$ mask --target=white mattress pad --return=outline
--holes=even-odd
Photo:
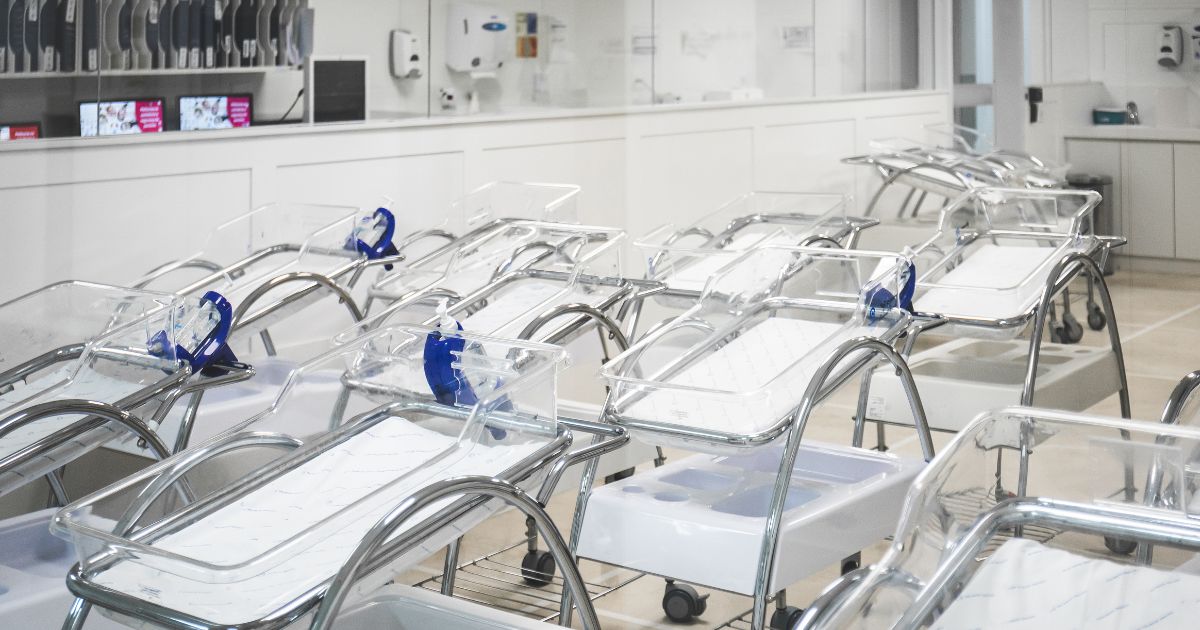
[[[918,312],[997,319],[1019,316],[1031,309],[1040,298],[1050,269],[1047,265],[1042,276],[1034,277],[1036,272],[1057,252],[1057,248],[1004,246],[985,243],[934,284],[929,286],[918,286],[918,295],[913,305]]]
[[[831,350],[843,340],[860,336],[877,336],[882,328],[873,326],[859,326],[781,318],[768,318],[748,329],[724,346],[688,367],[669,380],[669,387],[653,391],[632,405],[621,415],[644,420],[742,435],[756,434],[771,427],[798,405],[822,356],[815,356],[804,364],[797,363],[823,344]],[[756,393],[785,371],[788,377],[769,395]],[[729,394],[712,394],[680,388],[720,390]]]
[[[1050,628],[1057,630],[1106,630],[1194,628],[1200,615],[1200,577],[1188,574],[1114,563],[1106,560],[1088,558],[1018,538],[1009,540],[984,562],[962,592],[932,626],[936,630],[994,627],[1035,630]]]
[[[155,558],[121,562],[94,577],[97,584],[217,623],[247,623],[268,615],[334,575],[371,527],[415,490],[437,480],[466,475],[497,475],[533,453],[539,444],[458,447],[456,438],[430,431],[401,418],[390,418],[360,433],[189,526],[155,542],[155,547],[208,563],[226,566],[245,562],[311,529],[364,497],[372,496],[370,505],[357,507],[335,527],[325,527],[320,535],[288,548],[282,560],[238,581],[200,580],[148,565],[157,562],[169,569],[172,565]],[[450,497],[421,511],[408,523],[409,527],[456,500]],[[464,532],[471,524],[460,520],[453,525]],[[433,554],[438,545],[420,551]]]

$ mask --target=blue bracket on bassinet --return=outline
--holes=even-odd
[[[175,355],[177,359],[187,362],[194,373],[202,373],[211,376],[224,372],[218,366],[237,364],[237,358],[226,343],[232,327],[233,311],[231,303],[222,295],[214,291],[207,291],[200,300],[200,304],[211,303],[219,316],[218,323],[192,351],[181,345],[175,345]],[[167,331],[159,331],[149,342],[150,348],[165,348],[168,341]]]
[[[899,296],[894,295],[888,290],[881,286],[876,286],[869,290],[866,296],[865,305],[867,309],[867,318],[872,324],[886,316],[887,311],[898,307],[910,313],[914,312],[912,300],[915,292],[916,272],[914,263],[908,262],[902,273],[905,277],[903,286],[900,291]]]
[[[465,352],[466,341],[460,335],[443,335],[439,329],[427,333],[423,355],[424,371],[428,384],[438,403],[449,406],[472,406],[478,403],[478,398],[463,372],[452,364]],[[506,436],[506,430],[488,427],[489,431],[494,439],[501,440]],[[462,330],[461,324],[456,323],[458,331]],[[511,407],[510,403],[506,402],[502,404]]]
[[[378,208],[372,216],[372,220],[382,221],[384,225],[384,231],[373,245],[353,236],[355,250],[366,255],[369,260],[376,260],[388,257],[398,256],[399,252],[393,243],[396,227],[396,220],[394,214],[385,208]],[[393,264],[387,264],[383,267],[388,271],[393,270]]]

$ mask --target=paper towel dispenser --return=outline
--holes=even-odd
[[[493,72],[502,66],[509,50],[510,35],[508,22],[498,9],[485,5],[455,2],[449,5],[447,14],[446,53],[446,65],[453,71],[477,74]]]

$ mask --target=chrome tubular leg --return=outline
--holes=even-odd
[[[864,371],[860,385],[859,392],[854,420],[854,425],[852,441],[852,446],[860,448],[863,446],[865,435],[865,427],[867,419],[869,395],[871,379],[874,372],[874,366],[868,366]]]
[[[91,608],[91,604],[81,598],[76,598],[73,602],[63,623],[62,630],[82,630]]]
[[[187,405],[184,410],[177,436],[172,453],[178,453],[187,448],[192,433],[199,407],[200,406],[205,390],[199,390],[192,394]]]
[[[454,540],[447,546],[443,572],[443,579],[441,587],[441,594],[449,597],[453,596],[461,546],[462,536]]]
[[[260,331],[259,335],[264,347],[264,349],[267,355],[273,357],[277,355],[276,348],[270,335],[268,330],[264,329]]]
[[[336,429],[342,424],[348,404],[350,395],[350,389],[343,384],[330,416],[330,422],[329,427],[331,431]]]
[[[62,507],[67,505],[70,501],[62,479],[62,468],[49,472],[45,477],[51,489],[52,500],[57,504],[47,507]]]

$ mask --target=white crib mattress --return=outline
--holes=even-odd
[[[1048,247],[1025,247],[984,244],[933,285],[919,288],[914,305],[917,312],[954,316],[996,319],[1019,316],[1030,310],[1041,297],[1046,277],[1030,277],[1059,250]]]
[[[40,396],[41,391],[53,390],[48,395],[36,399],[38,403],[54,400],[79,399],[111,403],[115,403],[139,391],[146,385],[111,378],[93,370],[81,369],[74,378],[70,380],[70,367],[63,367],[30,382],[21,388],[0,396],[0,418],[17,411],[29,398]],[[39,421],[21,426],[0,439],[0,460],[86,417],[80,413],[47,417]],[[88,449],[120,430],[107,424],[96,430],[106,432],[97,439],[84,436],[76,440],[80,449]]]
[[[934,630],[943,630],[991,627],[1037,630],[1045,628],[1103,630],[1194,628],[1200,615],[1200,576],[1114,563],[1106,560],[1093,559],[1048,547],[1026,539],[1012,539],[1000,547],[981,567],[962,592],[933,625]]]
[[[283,562],[238,582],[199,581],[146,565],[157,560],[123,561],[94,577],[97,584],[216,623],[237,624],[257,620],[277,610],[334,575],[371,527],[415,490],[436,480],[465,475],[497,475],[533,453],[540,444],[501,446],[475,445],[469,450],[456,448],[457,439],[424,429],[402,418],[390,418],[368,429],[188,527],[154,543],[157,548],[214,564],[227,565],[243,562],[307,530],[363,497],[379,492],[370,506],[329,536],[288,551]],[[411,526],[456,500],[450,497],[420,512],[408,522]],[[472,519],[461,519],[452,526],[462,533],[486,515],[477,510]],[[431,540],[415,554],[421,558],[436,551],[441,545]],[[410,476],[383,489],[404,475]]]
[[[490,298],[487,305],[461,321],[464,330],[487,334],[498,330],[520,316],[530,311],[542,303],[552,298],[565,288],[561,283],[534,281],[521,282],[509,290]]]
[[[799,365],[793,365],[823,344],[831,349],[843,340],[860,336],[877,336],[880,329],[873,326],[856,326],[781,318],[769,318],[755,325],[721,348],[680,372],[668,383],[673,386],[723,390],[730,395],[713,395],[678,389],[658,389],[635,403],[621,415],[634,418],[740,435],[751,435],[770,428],[799,403],[818,365],[815,360]],[[791,373],[782,385],[783,390],[767,395],[746,396],[733,394],[755,392],[789,369]]]
[[[572,285],[569,289],[561,283],[538,281],[523,281],[490,300],[487,306],[461,321],[464,330],[486,334],[515,337],[533,319],[552,307],[572,303],[582,303],[598,307],[616,291],[616,287]],[[548,332],[553,327],[549,325],[541,331]]]

